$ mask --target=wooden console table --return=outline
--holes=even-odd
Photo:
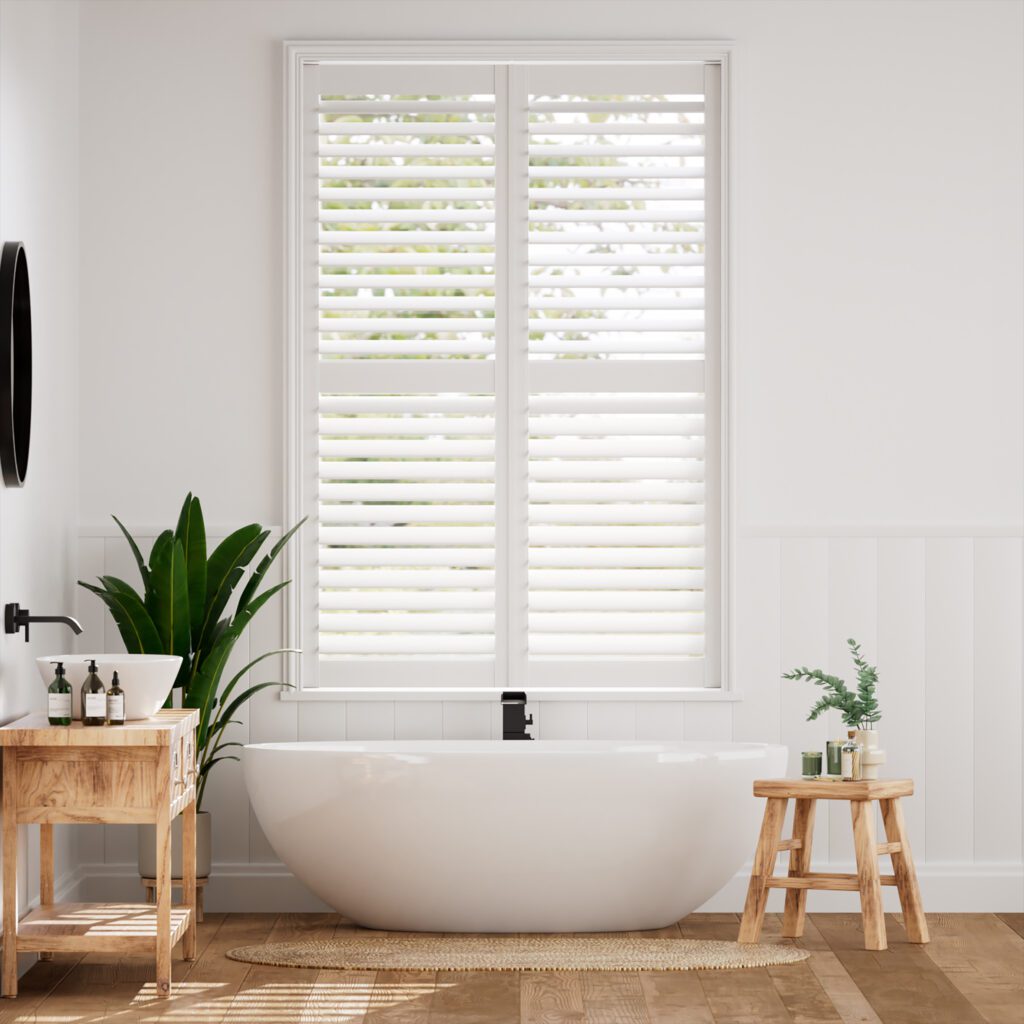
[[[46,714],[33,714],[0,728],[0,745],[3,749],[3,997],[17,996],[17,952],[34,950],[45,960],[55,952],[106,952],[148,954],[155,957],[157,995],[171,994],[171,950],[182,938],[184,959],[196,958],[196,886],[195,863],[196,805],[195,731],[200,713],[194,709],[160,710],[153,718],[111,727],[49,726]],[[57,823],[151,823],[156,825],[157,859],[156,904],[54,903],[53,827]],[[18,921],[17,888],[18,823],[40,825],[40,906]],[[179,813],[183,815],[183,905],[171,907],[171,822]]]
[[[754,782],[753,796],[766,798],[765,810],[753,864],[739,936],[740,943],[758,942],[770,888],[786,889],[783,937],[800,937],[803,933],[807,893],[809,889],[857,891],[860,895],[865,949],[886,950],[887,944],[880,886],[897,887],[909,942],[927,944],[929,936],[900,800],[913,794],[912,779],[890,780],[836,781],[827,779],[763,779]],[[819,799],[850,802],[857,874],[811,872],[811,854],[816,804]],[[795,800],[792,839],[780,839],[788,800]],[[874,800],[880,803],[887,843],[876,842]],[[775,876],[776,855],[785,850],[790,853],[788,875]],[[878,857],[890,856],[894,874],[880,875]]]

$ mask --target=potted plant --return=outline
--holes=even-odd
[[[79,585],[97,595],[106,605],[129,653],[164,653],[182,656],[182,664],[165,706],[172,707],[178,691],[180,706],[199,709],[200,714],[196,740],[197,782],[197,876],[208,877],[211,864],[211,823],[209,813],[201,810],[209,773],[220,761],[240,759],[228,751],[243,744],[225,739],[227,727],[236,723],[235,713],[256,693],[270,686],[290,685],[269,680],[237,688],[250,670],[268,657],[296,652],[292,649],[273,649],[254,658],[223,684],[224,671],[234,646],[259,610],[291,581],[283,581],[260,589],[274,560],[305,520],[289,529],[258,562],[243,584],[247,571],[271,533],[258,524],[248,524],[230,534],[209,554],[200,500],[190,493],[185,500],[175,529],[162,532],[155,540],[147,563],[133,537],[117,517],[113,517],[131,549],[141,575],[142,593],[115,576],[99,576],[99,586],[79,580]],[[141,825],[139,847],[139,871],[143,878],[155,875],[155,826]],[[172,835],[174,877],[181,878],[181,816],[175,820]]]
[[[839,710],[845,726],[856,731],[856,739],[863,747],[864,778],[877,778],[878,767],[885,761],[885,753],[878,748],[878,733],[875,727],[881,716],[876,694],[878,678],[877,668],[868,664],[862,656],[860,645],[853,638],[846,640],[858,677],[856,692],[850,691],[843,679],[819,670],[800,667],[782,675],[784,679],[809,681],[827,691],[812,707],[807,719],[812,722],[829,709]]]

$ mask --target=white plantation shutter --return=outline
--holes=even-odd
[[[297,250],[303,307],[302,442],[302,503],[317,523],[305,541],[303,594],[304,686],[475,687],[716,686],[719,615],[717,289],[718,179],[717,65],[675,63],[654,65],[318,65],[304,78],[302,236]]]

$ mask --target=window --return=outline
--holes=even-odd
[[[492,688],[719,687],[722,631],[721,180],[720,64],[689,61],[581,63],[365,63],[307,60],[298,67],[292,117],[290,467],[292,510],[312,520],[292,567],[297,587],[291,619],[302,657],[303,687]]]

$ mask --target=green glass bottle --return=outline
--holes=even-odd
[[[48,689],[48,721],[51,726],[70,726],[72,719],[72,688],[66,677],[65,670],[61,662],[56,662],[55,676]]]
[[[81,688],[82,720],[84,726],[106,726],[106,693],[105,688],[98,675],[95,660],[89,660],[88,674]]]

